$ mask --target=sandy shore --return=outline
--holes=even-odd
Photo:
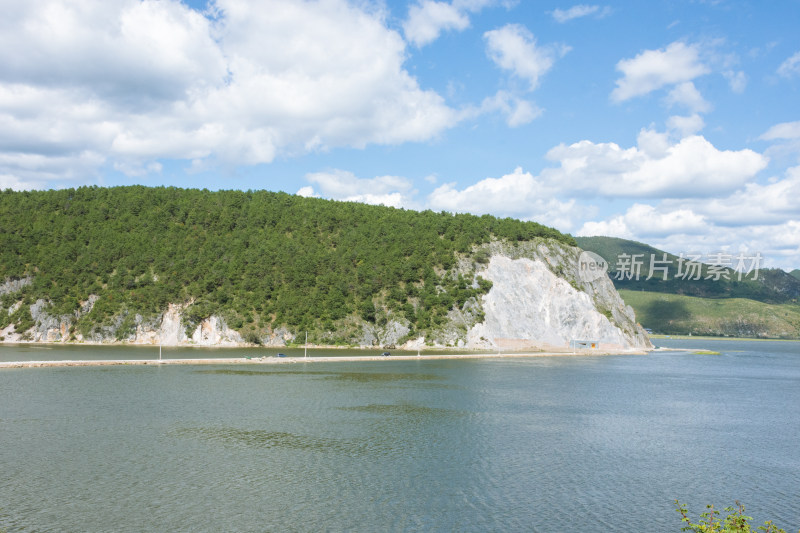
[[[352,356],[330,357],[291,357],[281,358],[277,357],[178,359],[118,360],[80,360],[0,362],[0,369],[50,367],[122,366],[129,365],[133,366],[190,365],[220,365],[243,364],[253,365],[274,364],[290,364],[380,361],[395,361],[461,359],[489,359],[543,357],[621,355],[646,355],[648,351],[605,352],[596,350],[582,350],[574,352],[494,353],[470,354],[399,355],[388,356]]]

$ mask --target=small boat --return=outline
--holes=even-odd
[[[381,354],[383,356],[389,356],[391,355],[390,352],[386,351]]]
[[[280,357],[281,358],[286,357],[286,355],[282,353],[278,353],[276,356],[276,357]]]

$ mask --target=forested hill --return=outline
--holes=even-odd
[[[762,264],[756,271],[740,276],[731,268],[722,268],[718,277],[709,270],[709,264],[701,263],[695,272],[699,280],[691,276],[679,277],[679,270],[681,261],[679,257],[639,242],[624,239],[598,236],[599,237],[577,237],[576,241],[582,249],[595,252],[608,262],[610,277],[619,291],[623,289],[683,295],[707,298],[745,298],[766,303],[797,303],[800,299],[800,278],[779,269],[765,269]],[[620,258],[637,256],[642,263],[640,276],[626,277],[617,272]],[[651,258],[662,265],[665,257],[668,275],[666,280],[662,271],[654,269],[650,278]],[[744,262],[744,267],[752,267],[752,260]],[[711,253],[712,257],[702,257],[700,261],[708,261],[714,257]],[[735,264],[735,254],[731,255],[731,264]]]
[[[156,316],[173,303],[194,303],[182,313],[187,330],[214,313],[224,317],[229,325],[254,341],[263,332],[283,325],[294,330],[330,330],[350,316],[377,322],[386,314],[403,314],[412,324],[412,332],[422,333],[440,323],[452,307],[487,291],[490,285],[448,274],[460,255],[473,253],[477,245],[496,239],[514,242],[543,237],[574,245],[574,238],[539,224],[492,217],[414,211],[301,197],[264,191],[217,191],[134,186],[110,188],[87,187],[54,191],[0,192],[0,283],[30,279],[30,283],[1,297],[0,329],[13,322],[18,332],[32,326],[29,306],[41,298],[48,303],[47,312],[54,316],[74,313],[94,295],[95,305],[72,326],[83,334],[116,320],[120,339],[133,327],[133,315]]]

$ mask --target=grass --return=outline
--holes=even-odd
[[[658,334],[749,338],[800,339],[800,304],[770,304],[742,298],[717,299],[693,297],[643,291],[619,290],[626,304],[633,306],[638,321],[645,327]]]

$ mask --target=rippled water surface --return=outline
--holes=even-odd
[[[697,514],[707,502],[723,507],[740,499],[757,520],[773,519],[790,532],[800,527],[800,342],[658,341],[721,351],[722,355],[659,353],[646,356],[571,357],[489,360],[390,361],[279,365],[43,368],[0,370],[0,527],[12,531],[318,531],[322,530],[549,531],[680,531],[680,522],[672,501],[679,497]],[[89,359],[73,346],[62,359]],[[58,359],[55,347],[46,357],[31,353],[31,359]],[[0,357],[9,361],[8,347],[1,347]]]

